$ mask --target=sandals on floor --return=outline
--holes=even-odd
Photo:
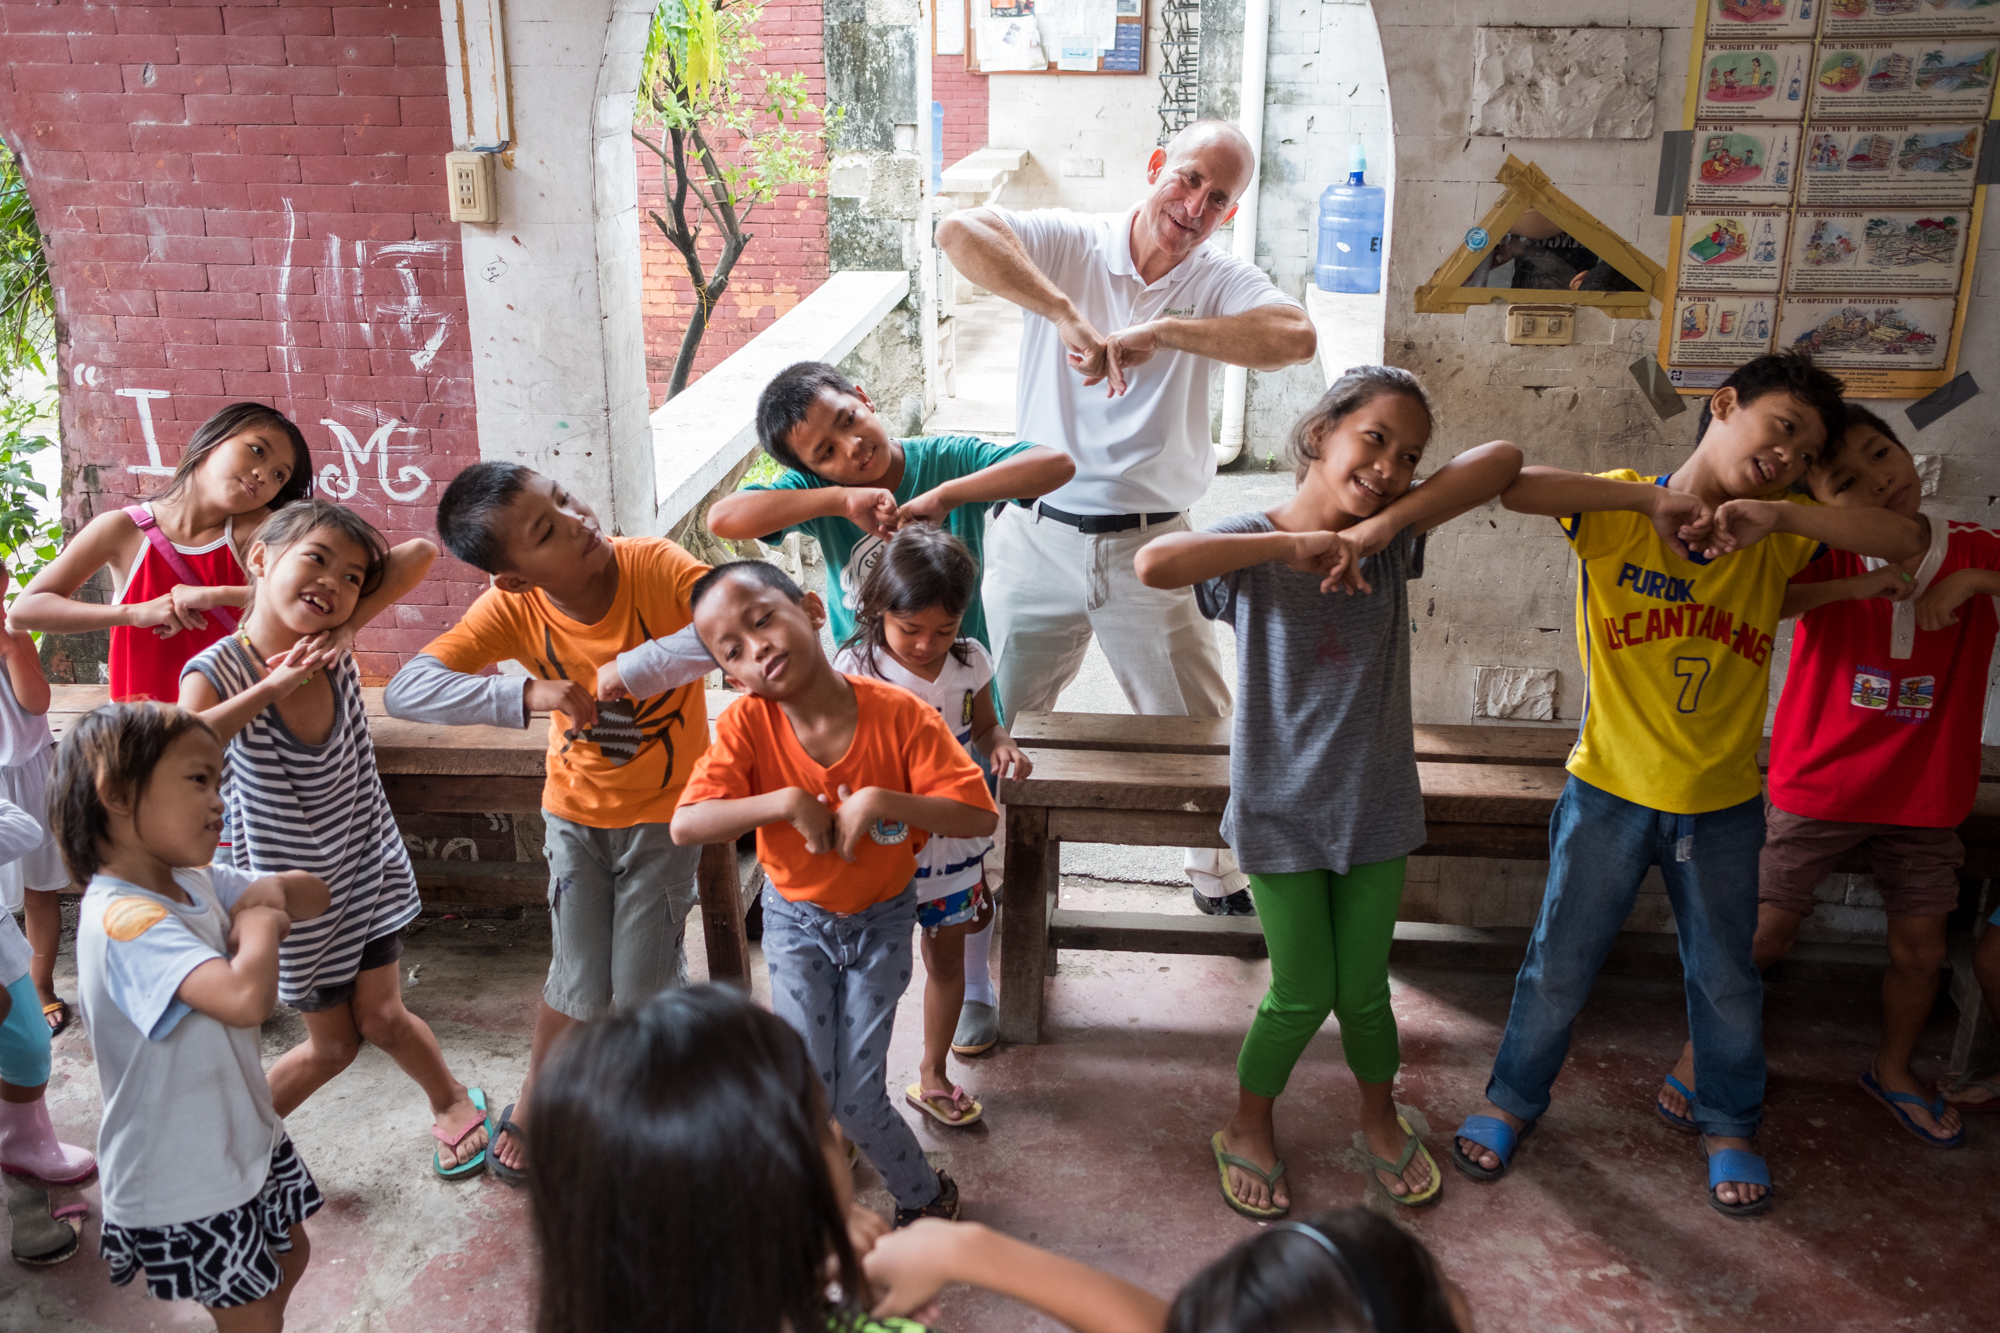
[[[949,1089],[925,1089],[917,1082],[906,1087],[906,1100],[935,1122],[951,1128],[966,1127],[980,1120],[984,1107],[961,1087],[955,1084]],[[949,1115],[938,1106],[940,1102],[957,1113],[957,1119]]]
[[[1943,1150],[1956,1149],[1964,1143],[1964,1126],[1949,1137],[1941,1137],[1921,1127],[1903,1107],[1916,1106],[1927,1110],[1935,1121],[1941,1121],[1949,1104],[1941,1095],[1934,1100],[1927,1100],[1920,1096],[1885,1089],[1869,1069],[1858,1078],[1859,1086],[1871,1097],[1887,1108],[1908,1133],[1931,1147]]]
[[[52,1039],[65,1031],[72,1021],[72,1010],[68,1002],[59,998],[42,1006],[42,1013],[49,1026],[49,1034]]]
[[[950,1176],[940,1169],[936,1173],[940,1190],[931,1203],[919,1208],[896,1208],[892,1228],[899,1230],[925,1218],[936,1218],[948,1221],[957,1221],[960,1203],[959,1188]]]
[[[1474,1115],[1468,1117],[1453,1136],[1451,1155],[1456,1167],[1471,1179],[1482,1182],[1494,1181],[1505,1175],[1511,1166],[1512,1155],[1520,1143],[1534,1128],[1537,1122],[1529,1121],[1518,1131],[1497,1117]],[[1500,1158],[1500,1166],[1492,1169],[1484,1168],[1464,1153],[1458,1142],[1461,1138],[1470,1140],[1493,1151]]]
[[[1656,1113],[1668,1126],[1680,1132],[1692,1134],[1699,1133],[1699,1126],[1690,1118],[1676,1114],[1656,1097],[1655,1106]],[[1663,1081],[1686,1100],[1691,1110],[1695,1102],[1695,1094],[1670,1072],[1665,1077]]]
[[[468,1098],[480,1114],[464,1126],[455,1136],[433,1126],[431,1132],[441,1146],[433,1151],[433,1171],[439,1178],[447,1180],[466,1179],[487,1167],[493,1134],[487,1103],[482,1088],[468,1088]],[[456,1149],[472,1132],[482,1128],[487,1130],[489,1143],[471,1158],[455,1167],[447,1168],[442,1164],[441,1147],[448,1146]]]
[[[1763,1213],[1769,1208],[1775,1193],[1765,1158],[1746,1150],[1728,1149],[1710,1152],[1704,1136],[1698,1140],[1707,1159],[1708,1167],[1708,1201],[1716,1211],[1732,1217],[1745,1217]],[[1722,1183],[1750,1184],[1763,1186],[1766,1191],[1762,1197],[1747,1203],[1727,1204],[1720,1200],[1715,1192]]]
[[[1941,1096],[1971,1088],[1981,1088],[1991,1094],[1986,1100],[1977,1102],[1947,1102],[1957,1108],[1961,1115],[2000,1112],[2000,1075],[1993,1078],[1975,1078],[1967,1074],[1961,1076],[1947,1088],[1940,1079],[1939,1090]]]
[[[515,1186],[525,1186],[528,1178],[527,1171],[509,1166],[501,1160],[496,1151],[499,1137],[504,1134],[512,1134],[526,1146],[526,1133],[514,1125],[511,1118],[517,1104],[511,1102],[503,1110],[492,1130],[486,1155],[488,1168],[493,1175],[505,1183]]]
[[[1253,1220],[1266,1221],[1281,1217],[1289,1211],[1288,1207],[1259,1208],[1245,1202],[1233,1193],[1229,1186],[1228,1169],[1233,1166],[1263,1181],[1275,1193],[1277,1182],[1286,1175],[1286,1164],[1279,1158],[1268,1173],[1250,1161],[1226,1152],[1223,1146],[1223,1131],[1218,1131],[1211,1137],[1211,1145],[1220,1178],[1220,1188],[1227,1205],[1240,1214]]]
[[[1404,1148],[1398,1160],[1393,1162],[1370,1153],[1366,1155],[1372,1167],[1400,1177],[1410,1164],[1413,1158],[1420,1155],[1430,1167],[1430,1185],[1422,1193],[1412,1192],[1399,1196],[1385,1186],[1384,1191],[1392,1202],[1402,1207],[1420,1207],[1436,1202],[1441,1195],[1442,1175],[1438,1165],[1404,1117],[1399,1114],[1397,1118],[1398,1125],[1408,1137]]]

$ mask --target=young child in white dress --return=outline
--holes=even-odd
[[[958,636],[962,620],[977,593],[980,568],[964,543],[940,528],[918,524],[899,530],[867,577],[860,592],[855,633],[835,658],[835,669],[902,687],[938,708],[947,727],[974,758],[983,755],[991,783],[996,776],[1027,777],[1031,764],[998,720],[991,687],[995,664],[978,639]],[[919,1082],[906,1089],[907,1100],[940,1124],[963,1127],[981,1118],[982,1106],[949,1078],[946,1067],[964,1003],[994,1004],[994,994],[983,948],[968,975],[967,937],[986,930],[994,915],[983,874],[994,840],[932,837],[920,853],[916,884],[926,981],[924,1008],[925,1049]]]

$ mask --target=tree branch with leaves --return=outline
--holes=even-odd
[[[643,63],[632,137],[661,160],[666,213],[648,209],[648,215],[681,258],[694,293],[694,310],[682,338],[666,395],[671,398],[685,388],[703,337],[736,266],[755,234],[746,229],[754,211],[775,201],[786,188],[802,185],[810,198],[827,176],[818,153],[828,127],[839,118],[810,103],[803,74],[786,74],[755,66],[752,57],[764,47],[754,31],[764,6],[751,0],[667,0],[655,11]]]

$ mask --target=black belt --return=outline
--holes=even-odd
[[[1160,513],[1105,515],[1079,515],[1066,512],[1044,502],[1036,502],[1017,499],[1014,503],[1028,510],[1076,529],[1084,535],[1100,535],[1128,531],[1149,524],[1164,523],[1180,517],[1179,511]]]

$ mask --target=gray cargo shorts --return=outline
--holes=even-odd
[[[555,1010],[580,1021],[594,1020],[614,1008],[630,1011],[666,987],[686,985],[685,926],[697,899],[696,878],[702,847],[674,845],[666,823],[643,824],[623,829],[602,829],[576,824],[544,811],[553,951],[543,999]]]

